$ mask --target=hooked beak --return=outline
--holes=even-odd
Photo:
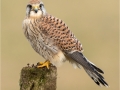
[[[33,6],[33,11],[34,9],[35,13],[37,13],[39,8],[38,6]]]

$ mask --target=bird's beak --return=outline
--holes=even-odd
[[[37,13],[39,8],[37,7],[39,6],[33,6],[33,11],[34,9],[35,13]]]

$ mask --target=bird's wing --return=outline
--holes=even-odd
[[[86,58],[84,56],[81,51],[83,50],[82,46],[79,40],[75,38],[74,34],[73,34],[65,23],[61,20],[50,15],[46,15],[48,16],[42,18],[40,25],[40,27],[42,31],[42,33],[46,34],[50,38],[54,40],[54,44],[58,46],[56,47],[60,47],[58,48],[61,49],[66,56],[70,58],[76,63],[82,66],[87,73],[94,81],[97,85],[101,85],[101,84],[105,86],[109,86],[108,85],[104,80],[104,77],[99,73],[105,73],[102,70],[97,67]]]
[[[50,15],[46,15],[48,16],[42,18],[40,25],[40,26],[42,29],[42,33],[43,33],[49,36],[49,38],[55,39],[54,40],[55,44],[63,51],[68,52],[66,51],[71,52],[74,50],[79,51],[81,52],[83,49],[81,44],[79,40],[77,39],[76,38],[72,32],[70,30],[66,24],[61,20]]]

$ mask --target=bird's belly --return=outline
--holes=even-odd
[[[56,44],[52,43],[53,42],[49,39],[43,40],[43,38],[39,36],[39,39],[33,39],[33,36],[31,41],[29,38],[29,43],[30,41],[31,45],[36,52],[40,55],[46,60],[49,60],[52,64],[56,66],[60,66],[66,59],[62,51],[56,46],[54,45]]]
[[[26,24],[23,24],[24,32],[25,35],[28,40],[35,51],[40,55],[46,60],[48,60],[52,63],[57,66],[61,65],[62,62],[66,60],[66,59],[63,53],[55,43],[54,40],[49,37],[49,35],[45,35],[45,34],[41,32],[41,31],[40,29],[38,33],[37,30],[37,28],[35,27],[33,28],[30,22],[32,21],[29,20],[24,20],[24,23]],[[26,26],[27,25],[29,26]]]

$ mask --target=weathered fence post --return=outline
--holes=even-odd
[[[45,68],[47,67],[41,68],[34,67],[26,66],[28,67],[23,67],[21,71],[20,80],[19,84],[20,86],[20,90],[56,90],[56,86],[57,72],[57,68],[54,66],[50,66],[50,69]]]

